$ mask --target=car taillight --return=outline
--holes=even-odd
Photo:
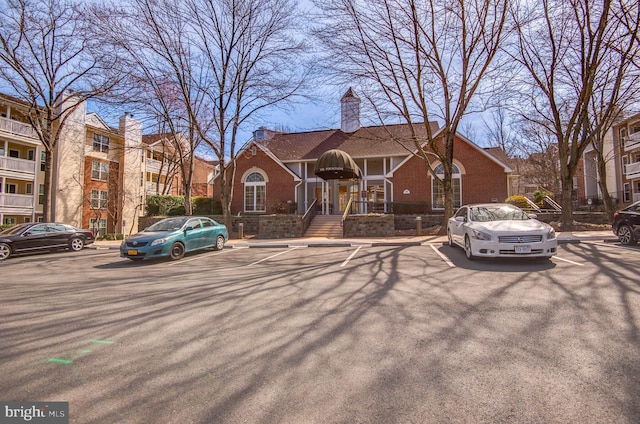
[[[93,238],[94,236],[94,235],[92,231],[89,231],[90,237]]]
[[[613,216],[614,218],[614,219],[618,217],[619,215],[618,211],[617,213],[616,211]]]

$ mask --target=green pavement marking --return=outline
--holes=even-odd
[[[64,359],[58,358],[51,358],[47,361],[49,362],[63,364],[72,364],[73,362],[73,360]]]
[[[79,353],[89,353],[92,351],[89,349],[84,349],[79,351],[81,352]]]
[[[89,341],[92,343],[98,344],[102,344],[109,345],[116,343],[115,342],[110,340],[105,340],[93,339]]]

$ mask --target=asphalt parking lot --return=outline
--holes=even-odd
[[[345,246],[238,248],[192,254],[177,262],[155,261],[136,263],[120,258],[117,250],[95,250],[14,257],[0,264],[0,401],[67,401],[71,422],[78,423],[561,423],[640,423],[640,249],[595,241],[561,244],[558,256],[550,260],[495,260],[467,261],[462,250],[437,243],[400,246]]]

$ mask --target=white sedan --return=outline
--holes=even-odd
[[[464,248],[467,258],[472,260],[478,257],[550,257],[557,254],[557,241],[554,229],[550,226],[537,220],[535,215],[529,215],[519,208],[510,204],[490,203],[492,204],[478,204],[462,206],[448,222],[447,227],[448,242],[450,246],[458,245]]]

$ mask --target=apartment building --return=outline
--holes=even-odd
[[[180,150],[176,149],[176,143],[182,143],[182,152],[189,152],[189,145],[184,137],[178,136],[176,141],[172,134],[155,134],[143,135],[142,141],[145,152],[145,195],[184,195],[182,172],[180,168]],[[209,182],[213,175],[217,162],[206,159],[193,155],[194,165],[191,187],[191,196],[212,196],[213,192],[212,186]]]
[[[44,178],[44,165],[42,161],[43,152],[39,139],[28,121],[25,104],[20,100],[8,95],[0,94],[0,224],[7,225],[36,221],[42,214],[42,207],[44,188],[42,182]]]
[[[622,191],[622,201],[625,203],[640,201],[640,112],[626,119],[619,123],[613,128],[614,144],[616,151],[619,152],[619,171],[617,175]]]
[[[158,140],[167,140],[166,135],[142,135],[142,124],[127,112],[120,118],[118,128],[110,127],[95,113],[87,113],[86,103],[81,103],[71,114],[66,121],[53,156],[52,187],[52,215],[55,221],[90,229],[99,234],[114,233],[128,233],[137,231],[138,217],[143,214],[146,196],[159,193],[178,194],[180,185],[178,168]],[[0,219],[3,225],[43,220],[42,206],[44,193],[44,150],[26,117],[27,105],[19,99],[0,93]],[[199,189],[192,195],[200,195],[204,183],[204,195],[210,192],[207,182],[214,165],[197,158],[193,184]]]
[[[606,183],[609,194],[621,204],[627,204],[640,200],[640,112],[631,116],[620,119],[612,127],[605,136],[603,146],[603,155],[606,166]],[[589,146],[583,155],[584,165],[585,197],[590,198],[601,198],[601,191],[598,185],[598,181],[601,177],[597,170],[597,155],[593,147]]]

